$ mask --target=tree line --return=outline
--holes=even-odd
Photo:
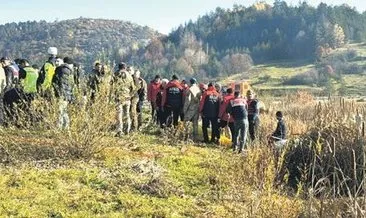
[[[326,55],[331,50],[342,46],[348,42],[361,42],[366,40],[366,13],[360,13],[355,9],[345,4],[337,6],[330,6],[321,2],[316,8],[303,1],[295,6],[290,6],[284,1],[276,0],[272,6],[261,1],[249,7],[237,4],[231,9],[218,8],[214,11],[199,18],[194,22],[190,21],[174,30],[167,36],[153,39],[147,47],[130,53],[128,57],[130,61],[138,64],[151,74],[158,73],[169,75],[176,73],[188,76],[196,76],[200,78],[214,78],[239,73],[246,73],[253,63],[261,63],[278,60],[303,60],[316,61]]]

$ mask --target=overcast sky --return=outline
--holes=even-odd
[[[79,17],[116,19],[128,21],[142,25],[146,25],[166,34],[176,27],[191,19],[196,20],[199,15],[203,15],[213,10],[217,7],[230,8],[236,3],[241,5],[250,6],[258,0],[162,0],[62,0],[58,1],[42,0],[0,0],[0,24],[11,22],[42,20],[50,21],[70,19]],[[329,5],[339,5],[345,3],[356,8],[360,12],[366,11],[366,0],[322,0]],[[308,3],[315,6],[322,2],[321,0],[307,0]],[[287,0],[288,4],[292,5],[296,5],[301,1],[297,0]],[[274,0],[267,0],[266,2],[272,4]]]

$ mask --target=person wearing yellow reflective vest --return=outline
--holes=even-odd
[[[40,71],[38,80],[37,81],[37,87],[38,91],[42,94],[42,96],[48,99],[51,98],[52,94],[52,81],[55,74],[55,72],[57,65],[57,56],[56,58],[57,52],[57,48],[53,47],[48,48],[48,53],[50,56],[48,60],[43,66]]]
[[[31,115],[31,109],[30,111],[31,104],[34,99],[36,94],[37,94],[37,80],[39,75],[38,70],[31,67],[28,60],[22,59],[19,66],[20,68],[19,75],[21,86],[22,86],[20,95],[24,102],[25,103],[20,105],[20,109],[30,116],[30,120],[31,119],[35,118]]]
[[[28,64],[30,63],[26,60],[24,59],[20,61],[20,75],[21,82],[23,89],[24,94],[28,95],[29,96],[34,96],[37,92],[37,82],[39,74],[37,69],[35,69]]]
[[[52,81],[55,74],[56,64],[55,65],[56,58],[52,57],[50,57],[48,61],[44,64],[40,71],[40,74],[37,83],[37,87],[44,97],[48,96],[49,98],[52,85]]]

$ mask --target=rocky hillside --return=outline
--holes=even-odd
[[[14,58],[20,57],[29,59],[34,63],[42,63],[47,56],[46,52],[48,47],[53,46],[58,47],[60,56],[72,56],[78,61],[85,64],[90,63],[96,60],[118,60],[131,50],[145,46],[152,38],[159,37],[159,33],[148,27],[141,26],[128,22],[116,20],[77,18],[75,19],[49,23],[44,21],[34,22],[8,23],[10,24],[0,25],[0,55],[5,55]]]

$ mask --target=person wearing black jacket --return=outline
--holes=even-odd
[[[220,95],[216,90],[213,84],[211,82],[208,86],[208,90],[204,92],[201,98],[199,110],[200,113],[202,118],[202,128],[204,140],[205,144],[209,142],[208,133],[207,129],[211,123],[212,129],[211,139],[210,142],[213,143],[219,143],[220,133],[219,129],[218,120],[220,101]]]
[[[60,129],[68,129],[70,121],[68,116],[67,107],[69,103],[73,102],[74,96],[73,90],[75,85],[73,67],[73,60],[68,57],[64,57],[64,64],[56,68],[55,75],[52,82],[55,90],[55,95],[59,100],[59,113],[60,111],[59,121],[58,125]]]
[[[255,94],[254,93],[252,90],[248,90],[247,92],[247,96],[248,114],[249,130],[249,134],[252,142],[253,141],[254,141],[256,137],[256,132],[258,128],[260,120],[259,119],[259,103],[258,99],[255,98]]]
[[[286,139],[286,126],[283,120],[283,113],[281,111],[277,111],[276,114],[276,119],[278,120],[276,129],[275,130],[272,134],[271,137],[272,141],[280,141]]]
[[[232,99],[228,105],[227,111],[233,119],[234,121],[234,133],[232,137],[232,145],[233,151],[235,151],[238,144],[237,142],[238,140],[239,135],[240,135],[239,144],[239,153],[241,153],[243,149],[245,149],[246,142],[248,129],[248,118],[247,103],[245,99],[240,97],[240,94],[237,90],[234,94],[234,99]]]
[[[174,127],[178,127],[178,120],[180,115],[183,108],[184,89],[183,88],[178,80],[178,77],[175,75],[173,75],[171,80],[166,86],[164,94],[163,92],[162,105],[166,116],[168,119],[171,115],[173,118],[173,123]],[[167,126],[170,127],[171,123],[167,121]]]

